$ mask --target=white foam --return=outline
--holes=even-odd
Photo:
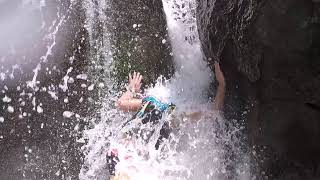
[[[71,118],[74,114],[73,112],[69,111],[64,111],[63,114],[63,116],[67,118]]]

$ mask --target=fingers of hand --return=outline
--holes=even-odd
[[[215,63],[215,72],[216,76],[218,76],[222,74],[222,73],[219,63]]]
[[[129,74],[129,82],[133,81],[132,80],[132,76],[130,72]]]
[[[140,76],[140,73],[138,71],[136,74],[135,82],[138,83],[138,80]]]
[[[142,74],[141,76],[140,73],[137,73],[137,74],[135,82],[135,87],[136,91],[139,91],[141,87]]]
[[[135,91],[139,91],[141,87],[141,81],[143,78],[143,77],[139,72],[135,72],[135,70],[133,73],[129,73],[129,87],[133,88]]]
[[[144,78],[142,77],[144,76],[140,75],[139,74],[138,81],[136,82],[141,83],[141,80]]]
[[[214,62],[214,69],[216,77],[216,78],[220,78],[218,77],[221,76],[222,73],[221,70],[220,66],[218,62]]]
[[[216,62],[215,61],[214,66],[216,72],[220,70],[220,66],[218,62]]]
[[[133,79],[135,82],[137,74],[134,70],[133,75]]]

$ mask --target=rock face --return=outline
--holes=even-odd
[[[170,46],[168,45],[166,25],[166,21],[162,6],[162,1],[138,0],[133,1],[131,0],[123,0],[125,1],[111,0],[111,6],[112,12],[111,14],[112,18],[113,30],[111,30],[114,38],[112,43],[115,50],[114,55],[113,54],[116,64],[116,71],[119,81],[122,81],[127,78],[129,71],[138,71],[142,73],[144,77],[144,81],[148,84],[154,82],[161,75],[168,76],[173,73],[173,63],[172,58],[170,55]]]
[[[294,179],[314,177],[319,177],[320,159],[320,145],[319,141],[320,135],[320,15],[320,1],[312,0],[303,1],[299,0],[261,0],[257,1],[241,0],[199,0],[197,16],[199,33],[203,50],[209,61],[219,60],[226,75],[229,95],[226,109],[229,116],[235,116],[246,110],[250,113],[246,114],[249,143],[257,147],[266,146],[271,152],[263,154],[268,160],[260,164],[263,170],[269,171],[272,176],[279,178],[286,178],[293,177]]]
[[[84,80],[76,78],[78,74],[86,74],[90,61],[86,58],[88,51],[87,31],[83,26],[85,16],[81,4],[77,3],[70,9],[70,2],[66,1],[62,3],[55,1],[48,2],[43,6],[38,8],[37,2],[26,2],[23,7],[22,1],[2,1],[0,7],[7,10],[0,12],[13,23],[3,26],[11,31],[1,31],[2,40],[9,39],[12,43],[2,43],[0,49],[0,117],[2,117],[0,128],[0,179],[60,179],[64,177],[77,178],[81,165],[81,155],[80,146],[76,141],[79,134],[73,130],[79,122],[78,130],[81,130],[86,122],[82,120],[78,121],[75,116],[77,114],[84,117],[92,113],[93,107],[89,100],[94,98],[95,90],[89,92],[86,88],[82,88],[80,84],[93,84]],[[36,81],[35,87],[29,87],[27,82],[33,79],[37,64],[41,64]],[[71,111],[75,114],[69,118],[63,116],[64,111]],[[11,45],[12,51],[4,45]],[[33,22],[33,27],[29,27],[29,22]],[[63,24],[62,17],[66,17]],[[52,44],[52,50],[48,49]],[[56,35],[53,33],[57,29]],[[17,69],[12,70],[13,66]],[[61,20],[61,26],[58,25]]]

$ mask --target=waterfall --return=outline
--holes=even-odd
[[[113,64],[112,51],[110,44],[111,33],[109,30],[111,22],[110,17],[108,17],[106,13],[110,12],[110,4],[108,0],[104,1],[99,1],[85,0],[83,2],[83,6],[86,12],[86,17],[85,26],[88,32],[89,32],[90,52],[89,58],[91,59],[93,68],[95,73],[90,75],[94,77],[102,76],[102,81],[98,83],[102,88],[99,94],[100,96],[101,109],[94,113],[100,114],[99,120],[92,118],[88,118],[93,128],[91,129],[85,130],[83,136],[79,141],[85,143],[85,144],[82,148],[85,157],[84,162],[80,171],[79,178],[81,180],[93,179],[98,180],[107,179],[107,172],[105,168],[106,163],[105,158],[106,152],[108,145],[108,141],[109,133],[113,131],[109,127],[110,120],[111,121],[117,120],[113,118],[117,113],[113,107],[114,101],[116,94],[113,87],[114,83],[112,79]],[[103,69],[105,73],[102,75],[98,73]]]
[[[142,180],[146,179],[191,180],[201,179],[205,180],[220,179],[247,179],[249,172],[248,157],[241,149],[242,145],[241,138],[237,138],[241,133],[241,128],[228,122],[215,112],[210,112],[200,120],[196,121],[186,118],[176,119],[180,125],[172,134],[160,151],[155,150],[153,144],[157,140],[152,138],[147,146],[138,144],[129,148],[131,152],[148,151],[148,159],[135,156],[134,166],[140,171],[130,178]],[[118,136],[121,125],[125,120],[130,118],[130,114],[119,112],[114,106],[114,102],[121,92],[116,92],[115,83],[111,75],[113,66],[112,49],[110,45],[112,31],[108,30],[107,24],[113,21],[104,13],[113,11],[108,1],[92,1],[88,0],[83,2],[86,12],[86,27],[89,33],[91,49],[90,58],[97,64],[101,64],[107,70],[104,79],[106,93],[101,97],[102,108],[96,113],[100,114],[100,119],[90,118],[91,128],[84,130],[83,137],[78,141],[83,143],[84,160],[79,177],[82,180],[94,179],[99,180],[108,179],[108,171],[106,165],[106,153],[109,147],[116,147],[122,156],[129,150],[120,143]],[[164,81],[160,78],[155,86],[148,89],[147,93],[164,94],[168,95],[164,91],[169,90],[170,98],[177,106],[177,115],[202,110],[210,111],[211,104],[206,93],[213,78],[212,73],[204,60],[201,50],[198,36],[195,16],[196,2],[192,1],[163,0],[163,5],[166,15],[168,31],[176,71],[172,79]],[[118,169],[126,170],[127,162],[120,161],[117,166]],[[100,33],[95,32],[102,27]]]
[[[196,1],[190,0],[163,0],[163,5],[166,16],[167,22],[168,31],[172,48],[172,52],[177,71],[176,76],[173,83],[176,90],[179,95],[180,100],[186,100],[190,101],[194,100],[198,102],[206,99],[204,92],[207,90],[211,81],[210,74],[211,76],[210,70],[207,66],[201,51],[195,16],[196,6]],[[191,99],[187,97],[195,97]]]
[[[110,149],[115,149],[119,152],[116,170],[130,176],[130,180],[230,180],[265,179],[286,177],[319,176],[320,169],[317,165],[315,137],[318,131],[311,126],[317,122],[318,98],[315,86],[319,86],[315,59],[319,56],[318,40],[319,8],[319,0],[305,1],[280,1],[276,4],[271,1],[157,0],[0,0],[0,172],[0,179],[47,180],[106,180],[110,178],[106,156]],[[137,96],[131,92],[132,97],[145,98],[138,112],[121,112],[115,103],[124,92],[132,89],[127,87],[128,73],[133,71],[143,74],[142,87]],[[214,62],[202,53],[202,49],[207,53],[221,60],[226,72],[226,108],[218,112],[213,109],[214,95],[218,85],[215,81],[214,69],[207,62]],[[295,151],[288,150],[296,144],[297,123],[301,123],[302,114],[311,111],[305,118],[311,118],[301,136],[308,140],[305,144],[306,148]],[[287,68],[272,68],[283,63],[290,58],[293,64]],[[275,130],[270,128],[279,117],[283,125]],[[289,112],[291,107],[302,107],[295,117]],[[294,85],[299,85],[283,99],[284,91]],[[276,86],[264,90],[262,85],[276,85]],[[289,108],[280,109],[284,102]],[[301,65],[299,72],[294,64]],[[290,95],[298,101],[290,101]],[[278,25],[272,28],[275,19]],[[281,153],[288,148],[287,155]],[[276,117],[272,122],[268,121],[272,117]],[[306,84],[300,82],[306,78]],[[306,154],[297,153],[303,150]],[[152,103],[154,99],[161,101]]]
[[[178,164],[184,166],[188,173],[185,179],[201,179],[205,180],[220,179],[250,179],[250,163],[249,156],[241,149],[244,145],[241,136],[241,131],[242,127],[234,123],[227,122],[226,120],[215,112],[211,112],[196,123],[186,122],[180,126],[180,133],[177,137],[178,141],[175,151],[179,152],[175,157]],[[205,104],[207,97],[206,92],[208,89],[212,74],[204,61],[200,45],[195,15],[196,15],[197,0],[162,0],[164,9],[166,15],[168,30],[172,47],[173,55],[177,70],[172,86],[177,91],[175,96],[182,107],[183,111],[196,111],[198,108],[190,109],[184,109],[183,106],[186,102],[210,111],[210,102]]]

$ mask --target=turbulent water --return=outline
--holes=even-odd
[[[155,86],[146,89],[146,94],[156,94],[178,106],[173,114],[164,116],[162,122],[169,121],[174,124],[172,133],[158,151],[153,148],[162,123],[157,126],[154,134],[147,145],[137,144],[125,147],[120,137],[121,124],[133,115],[118,111],[114,104],[121,92],[115,77],[115,61],[113,55],[117,50],[112,44],[113,33],[112,28],[114,20],[109,15],[116,12],[112,11],[112,4],[107,0],[101,1],[93,0],[57,2],[52,4],[48,1],[21,1],[19,7],[32,14],[35,10],[41,19],[31,18],[37,26],[38,40],[34,43],[42,43],[44,48],[29,56],[25,50],[14,48],[20,46],[14,43],[20,39],[12,39],[13,46],[1,48],[1,62],[4,62],[1,68],[1,97],[3,102],[0,117],[0,122],[6,129],[1,131],[0,142],[6,145],[14,141],[19,141],[12,149],[6,160],[14,163],[15,157],[10,155],[16,153],[21,159],[13,166],[18,167],[23,179],[59,179],[104,180],[109,177],[105,157],[109,148],[118,148],[121,160],[129,152],[134,157],[132,162],[122,161],[117,165],[117,169],[129,172],[128,163],[136,168],[137,172],[131,174],[133,179],[211,179],[248,179],[252,177],[249,157],[245,151],[245,145],[242,141],[241,135],[242,127],[234,122],[225,120],[222,115],[211,110],[212,101],[208,96],[214,77],[204,60],[202,54],[198,37],[195,16],[196,0],[162,0],[166,17],[169,42],[163,39],[163,43],[170,43],[176,71],[170,79],[159,78]],[[206,112],[200,119],[184,118],[184,114],[198,111]],[[78,25],[82,23],[70,23],[72,17],[84,23],[83,28]],[[20,71],[19,77],[24,77],[17,81],[14,76],[16,70]],[[13,23],[13,28],[8,27],[6,32],[21,27]],[[27,77],[22,76],[24,72],[28,72]],[[9,175],[3,176],[8,179],[13,178]],[[5,50],[12,48],[9,54]],[[21,130],[18,134],[14,128]],[[80,15],[74,12],[85,12]],[[84,64],[87,68],[79,68]],[[58,62],[52,62],[55,57]],[[68,44],[68,40],[73,44]]]
[[[160,78],[156,85],[147,90],[147,94],[159,94],[166,98],[170,97],[170,101],[176,104],[178,108],[173,116],[167,116],[163,117],[163,121],[175,121],[180,125],[174,129],[169,139],[162,147],[159,151],[153,149],[157,139],[151,138],[147,145],[139,144],[124,146],[122,141],[119,137],[121,132],[121,124],[125,122],[133,114],[124,114],[116,110],[111,100],[115,100],[119,93],[113,92],[107,95],[102,110],[102,120],[95,124],[93,128],[84,132],[84,138],[87,142],[83,148],[85,153],[85,161],[80,174],[80,179],[106,179],[108,175],[105,156],[109,148],[118,148],[120,161],[117,166],[117,169],[125,172],[131,172],[131,179],[249,179],[250,175],[249,159],[240,147],[243,145],[238,137],[241,133],[241,127],[234,127],[232,123],[228,123],[216,112],[212,112],[210,108],[211,103],[208,98],[207,92],[212,78],[211,73],[205,62],[201,52],[197,31],[195,15],[196,1],[185,1],[163,0],[164,10],[166,14],[168,30],[173,55],[176,68],[176,72],[172,78],[163,82]],[[203,111],[208,112],[199,120],[197,120],[180,117],[183,113],[197,112],[195,111]],[[124,161],[124,157],[129,153],[133,158],[132,162]],[[161,125],[156,128],[154,136],[158,135]],[[128,166],[133,166],[138,170],[133,173]],[[148,159],[142,155],[138,155],[141,151],[146,152]]]

